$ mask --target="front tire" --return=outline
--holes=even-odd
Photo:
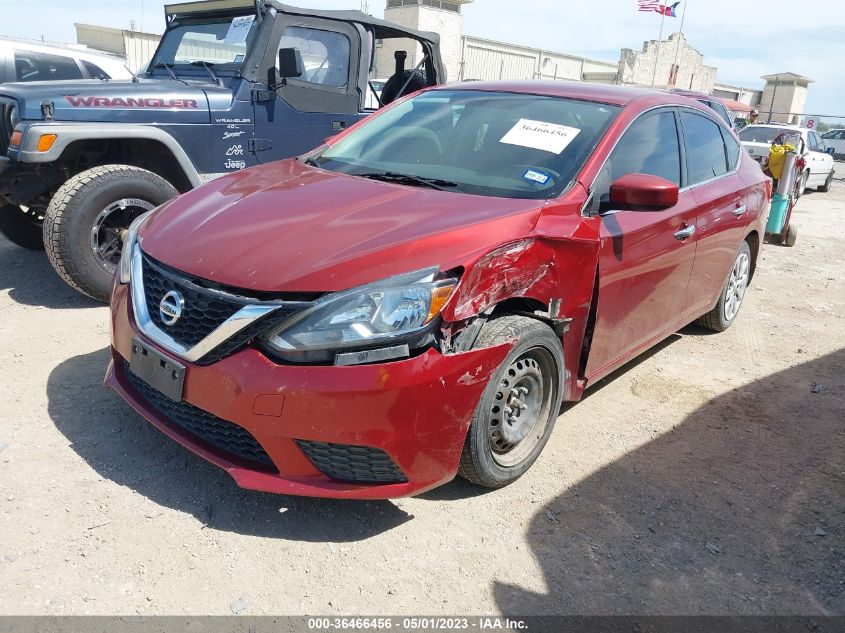
[[[54,195],[45,214],[43,232],[44,245],[54,269],[71,287],[97,300],[108,302],[115,270],[122,246],[122,233],[136,217],[179,194],[170,183],[150,171],[128,165],[104,165],[84,171],[67,181]]]
[[[697,323],[703,327],[718,332],[723,332],[732,324],[739,312],[750,279],[751,263],[751,252],[748,243],[743,241],[722,291],[718,302],[712,310],[698,319]]]
[[[482,395],[472,420],[463,448],[458,474],[472,482],[488,488],[498,488],[511,483],[523,475],[539,456],[551,433],[561,406],[564,369],[563,351],[560,339],[548,325],[529,317],[506,315],[491,320],[483,326],[473,347],[480,348],[494,346],[513,340],[517,342],[492,377]]]
[[[20,247],[30,250],[44,250],[42,232],[43,216],[37,211],[31,208],[25,211],[20,207],[12,205],[2,205],[0,209],[0,232],[10,241]]]

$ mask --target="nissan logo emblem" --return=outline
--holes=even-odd
[[[159,314],[162,321],[166,326],[171,326],[177,322],[181,315],[184,308],[184,300],[180,293],[175,290],[170,290],[161,300],[159,306]]]

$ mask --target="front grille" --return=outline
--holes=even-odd
[[[203,288],[187,277],[153,260],[148,255],[143,255],[143,276],[144,290],[149,316],[154,323],[179,343],[188,347],[194,346],[250,301],[240,300],[215,290]],[[159,306],[162,299],[167,293],[176,289],[184,299],[184,309],[179,319],[172,325],[166,325],[160,315]]]
[[[0,99],[0,156],[6,156],[8,149],[10,140],[13,130],[10,123],[9,113],[12,103],[4,99]]]
[[[273,472],[278,472],[271,459],[254,436],[242,427],[214,415],[184,401],[175,402],[145,382],[130,371],[128,362],[123,361],[124,374],[134,390],[140,395],[147,404],[165,418],[172,425],[216,448],[225,453],[227,457],[232,457],[249,464],[256,469]]]
[[[407,479],[401,470],[383,450],[373,447],[347,445],[301,440],[297,440],[298,445],[315,467],[328,477],[342,481],[364,483],[406,483]]]
[[[204,339],[244,306],[262,303],[261,299],[236,294],[235,289],[225,290],[207,287],[208,282],[175,270],[142,253],[142,269],[145,300],[149,316],[153,323],[177,342],[189,349]],[[307,302],[299,295],[282,304],[271,312],[250,324],[211,350],[196,362],[201,365],[208,365],[233,353],[304,307]],[[163,297],[172,290],[177,290],[184,298],[184,308],[178,320],[172,325],[166,325],[160,316],[159,305]],[[275,296],[268,300],[281,300]]]

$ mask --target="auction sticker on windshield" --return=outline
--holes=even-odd
[[[580,129],[552,123],[527,119],[520,119],[499,141],[503,143],[531,148],[556,154],[560,154],[572,141],[579,133]]]
[[[255,18],[254,14],[253,15],[236,17],[232,21],[224,40],[224,44],[241,44],[245,41],[250,28]]]

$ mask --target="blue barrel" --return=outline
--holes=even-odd
[[[766,232],[772,234],[779,234],[783,231],[783,227],[788,208],[789,199],[776,192],[772,199],[769,217],[766,226]]]

